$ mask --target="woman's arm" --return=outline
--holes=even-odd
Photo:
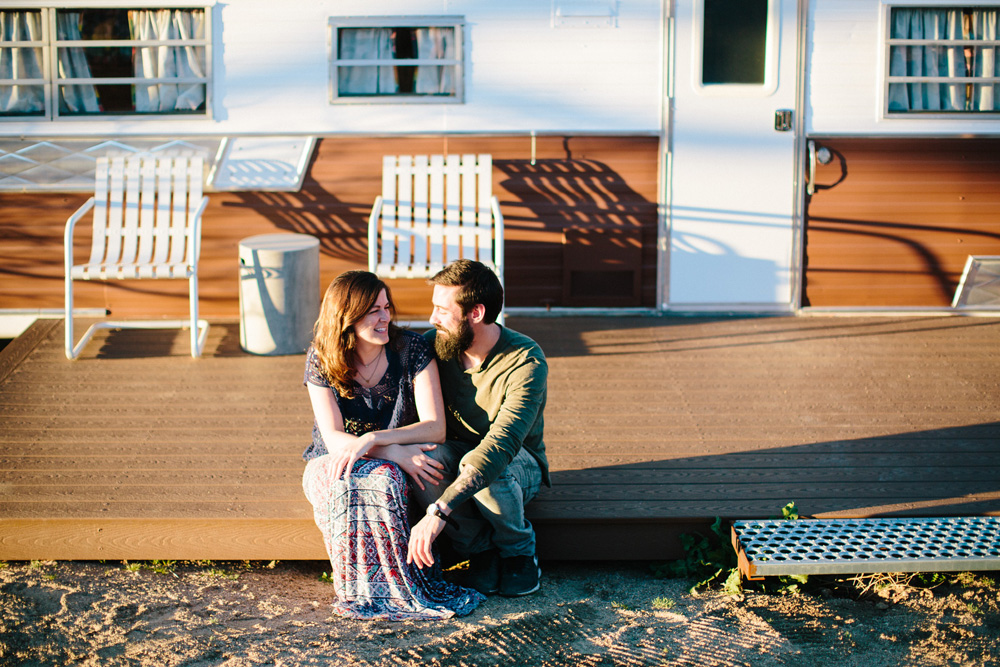
[[[336,479],[351,471],[356,461],[368,454],[396,462],[423,489],[421,478],[436,485],[442,474],[437,470],[443,466],[422,453],[434,447],[425,444],[444,442],[445,429],[443,404],[436,362],[432,360],[414,379],[414,394],[419,422],[402,427],[370,432],[358,437],[345,432],[343,418],[332,389],[311,384],[307,384],[315,419],[328,451],[337,460],[333,470]],[[421,447],[399,447],[418,443]]]
[[[418,422],[399,428],[375,432],[376,445],[369,450],[371,454],[397,463],[423,491],[423,481],[437,485],[442,478],[442,464],[423,453],[435,447],[425,443],[442,443],[445,439],[445,423],[443,401],[440,388],[439,375],[435,359],[428,364],[414,379],[414,395],[418,416]]]

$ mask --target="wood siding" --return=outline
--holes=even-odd
[[[816,193],[807,202],[803,306],[886,307],[949,307],[968,255],[1000,255],[1000,139],[877,139],[816,138],[817,145],[830,149],[834,158],[828,165],[817,165]]]
[[[658,137],[538,137],[533,165],[530,136],[328,138],[319,142],[303,187],[295,193],[258,192],[210,193],[210,204],[204,215],[202,257],[199,272],[201,310],[205,317],[235,317],[239,311],[238,243],[241,239],[258,234],[286,232],[310,233],[321,239],[321,284],[323,288],[341,271],[367,267],[367,219],[372,203],[381,190],[382,154],[457,153],[492,153],[494,161],[494,190],[505,218],[507,306],[563,306],[564,229],[584,229],[624,231],[641,242],[640,282],[639,305],[654,307],[656,290],[657,178]],[[47,193],[2,193],[0,205],[0,308],[61,308],[63,303],[63,234],[66,218],[88,198],[85,194]],[[76,285],[76,308],[104,308],[120,318],[184,317],[187,311],[186,281],[114,282]],[[399,280],[391,283],[402,315],[426,315],[430,292],[422,280]],[[80,222],[76,239],[77,261],[84,261],[89,251],[89,226]],[[613,234],[593,235],[607,239],[609,262],[620,256]],[[606,305],[621,305],[618,295],[607,295]],[[588,300],[586,305],[603,305],[600,298]]]

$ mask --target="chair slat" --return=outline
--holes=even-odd
[[[172,207],[170,234],[170,250],[168,264],[173,265],[182,264],[185,258],[186,248],[186,232],[188,224],[188,203],[187,199],[188,191],[188,162],[182,159],[172,160],[172,187],[171,191]],[[170,269],[165,267],[169,274],[171,273]]]
[[[399,156],[397,168],[398,177],[397,184],[397,227],[399,232],[395,240],[396,251],[394,259],[390,255],[390,263],[396,267],[409,265],[411,252],[410,247],[410,234],[412,233],[413,221],[413,164],[411,156]]]
[[[409,239],[413,258],[399,262],[407,264],[417,271],[426,271],[427,258],[429,165],[427,155],[414,156],[412,196],[413,208],[412,228],[413,232]]]
[[[148,157],[142,160],[140,192],[140,210],[138,236],[138,251],[135,263],[142,264],[147,264],[151,261],[153,252],[154,235],[156,212],[156,160]]]
[[[156,172],[156,210],[154,232],[154,251],[151,265],[160,265],[166,262],[168,258],[170,235],[171,207],[170,203],[171,181],[171,161],[167,159],[161,159],[157,161]]]
[[[461,192],[460,183],[461,179],[460,160],[459,155],[447,155],[445,167],[446,195],[446,225],[445,230],[446,252],[445,262],[451,262],[460,258],[461,228]]]
[[[477,218],[478,260],[489,265],[493,264],[491,249],[493,245],[492,230],[492,157],[488,154],[482,154],[478,156],[476,181],[478,189],[477,196]]]
[[[123,265],[135,264],[138,248],[138,236],[140,212],[140,175],[141,159],[137,156],[131,156],[125,161],[124,176],[124,221],[122,237],[121,255],[118,262]]]
[[[109,187],[108,214],[106,231],[105,252],[102,263],[106,267],[120,263],[123,221],[124,180],[125,162],[124,158],[116,157],[111,162],[109,176],[110,180]]]
[[[467,154],[462,156],[461,167],[461,216],[462,244],[461,257],[471,259],[476,259],[476,187],[475,183],[476,175],[476,156]]]
[[[382,246],[378,264],[395,264],[396,217],[398,197],[397,188],[398,179],[397,158],[393,156],[383,156],[383,204],[381,220],[382,224],[381,234]]]
[[[430,157],[429,176],[429,211],[428,234],[429,251],[428,264],[433,272],[444,265],[444,249],[443,244],[444,232],[445,191],[444,156],[434,155]]]
[[[93,228],[91,254],[87,263],[89,271],[98,266],[103,262],[105,255],[105,248],[107,228],[110,162],[107,158],[99,158],[96,163],[95,184],[95,202],[93,216]]]

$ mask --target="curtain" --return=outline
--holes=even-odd
[[[892,46],[890,53],[890,76],[947,77],[966,76],[964,51],[963,46],[917,45],[913,46]],[[962,39],[963,10],[925,9],[894,9],[892,13],[891,37],[895,39]],[[929,110],[934,111],[961,111],[965,109],[965,83],[952,84],[928,82],[922,83],[893,83],[889,85],[889,111]]]
[[[972,101],[972,111],[993,111],[1000,110],[1000,84],[988,83],[973,84]],[[979,40],[997,40],[998,10],[979,10],[974,13],[972,24],[972,36]],[[992,77],[1000,75],[997,66],[997,47],[983,47],[975,49],[973,71],[975,76]]]
[[[41,47],[36,48],[8,48],[0,49],[0,79],[43,79]],[[44,93],[42,85],[2,85],[0,89],[0,113],[27,114],[44,112]],[[33,41],[42,39],[41,12],[9,11],[0,11],[0,37],[5,41]]]
[[[338,60],[372,59],[383,60],[392,60],[394,56],[393,51],[392,28],[343,28],[338,31]],[[398,82],[394,66],[339,66],[338,71],[338,91],[340,95],[371,94],[390,94],[398,92]]]
[[[128,14],[132,38],[138,40],[205,39],[205,13],[200,11],[162,9],[158,10],[131,10]],[[167,78],[204,77],[204,47],[159,45],[136,48],[134,57],[135,77],[140,78]],[[199,109],[205,102],[205,83],[174,84],[170,83],[146,84],[137,83],[135,87],[135,108],[137,112],[193,111]]]
[[[419,28],[414,30],[417,43],[417,57],[421,59],[455,59],[455,37],[453,28]],[[417,67],[416,80],[416,93],[421,94],[454,94],[454,66],[421,65]]]
[[[97,113],[101,111],[94,85],[88,84],[58,85],[60,112],[67,113]],[[91,78],[91,71],[82,47],[59,47],[58,52],[58,77],[60,81],[77,78]],[[79,12],[57,12],[57,39],[62,40],[81,40],[82,36],[79,28],[80,16]]]

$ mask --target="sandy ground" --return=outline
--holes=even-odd
[[[441,622],[363,622],[343,620],[330,614],[331,585],[320,580],[325,563],[253,563],[175,564],[165,572],[152,571],[150,563],[0,563],[0,665],[222,665],[234,667],[248,665],[457,665],[465,667],[504,665],[864,665],[994,665],[1000,663],[1000,589],[998,573],[960,576],[931,590],[897,585],[874,590],[859,598],[859,588],[825,583],[798,594],[752,593],[731,597],[716,593],[689,595],[685,581],[654,579],[644,565],[543,563],[543,587],[536,595],[518,599],[491,598],[469,617]]]

